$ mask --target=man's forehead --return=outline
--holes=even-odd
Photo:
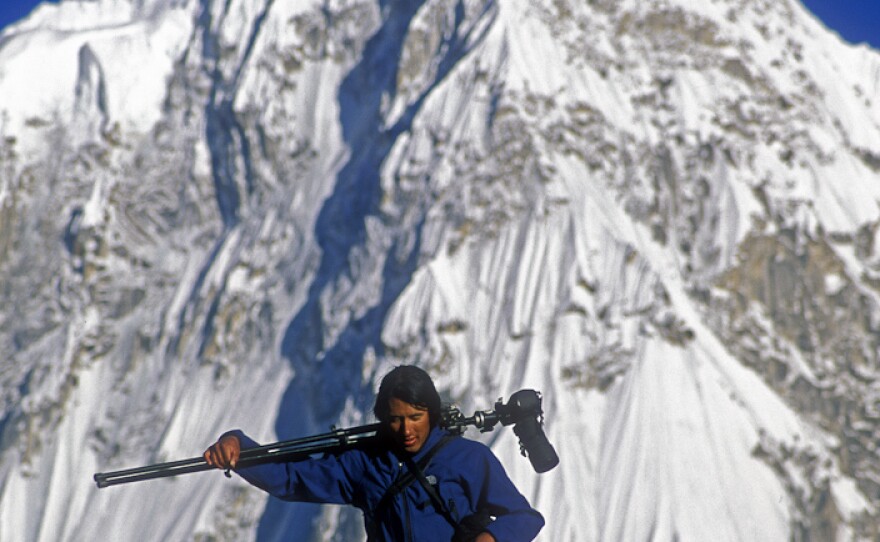
[[[391,398],[389,401],[389,415],[405,415],[420,412],[425,412],[428,410],[426,406],[412,404],[397,398]]]

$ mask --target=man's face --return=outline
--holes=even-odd
[[[426,441],[430,432],[430,416],[427,410],[392,397],[389,401],[389,425],[395,441],[399,445],[407,452],[414,454],[420,450]]]

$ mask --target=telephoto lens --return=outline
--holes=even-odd
[[[513,428],[514,432],[519,438],[535,471],[539,473],[543,473],[552,469],[559,463],[559,459],[553,447],[550,443],[543,431],[540,424],[536,418],[529,418],[518,421]]]
[[[549,471],[559,463],[558,455],[544,433],[539,419],[543,412],[541,406],[541,397],[539,393],[533,390],[520,390],[512,395],[507,405],[496,404],[496,412],[500,412],[503,425],[514,424],[514,432],[519,438],[525,452],[536,472],[541,473]]]

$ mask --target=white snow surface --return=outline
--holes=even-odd
[[[839,458],[839,437],[795,405],[735,352],[711,323],[711,309],[696,294],[737,265],[746,239],[791,228],[808,236],[876,231],[880,211],[880,53],[842,43],[794,1],[618,2],[431,0],[424,2],[265,0],[66,0],[44,5],[0,35],[0,132],[16,156],[0,153],[0,208],[29,205],[47,217],[38,233],[58,268],[24,297],[43,301],[0,317],[0,385],[0,542],[124,540],[354,540],[363,538],[359,515],[336,508],[278,504],[239,480],[203,473],[98,490],[92,473],[196,456],[222,432],[236,427],[265,442],[368,422],[377,382],[394,364],[416,363],[431,371],[442,394],[468,414],[525,387],[543,392],[546,434],[562,459],[559,467],[540,476],[532,471],[509,428],[469,436],[490,444],[519,488],[548,521],[538,540],[774,541],[791,539],[804,520],[799,497],[828,482],[839,540],[856,539],[858,517],[880,512]],[[880,262],[843,243],[833,248],[842,263],[819,282],[824,296],[839,296]],[[0,272],[29,256],[16,230],[0,231]],[[783,448],[815,455],[815,471],[776,459]],[[790,362],[811,383],[821,380],[792,346]],[[876,291],[864,286],[868,319],[878,320]],[[764,308],[754,307],[754,321],[766,322]]]

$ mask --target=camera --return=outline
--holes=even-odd
[[[502,425],[514,425],[513,431],[519,437],[523,455],[527,456],[536,472],[541,473],[549,471],[559,463],[559,458],[543,431],[542,426],[543,416],[541,395],[536,391],[527,389],[518,391],[512,395],[506,405],[499,400],[495,406],[495,412],[499,415]]]
[[[498,422],[506,426],[513,425],[513,432],[519,437],[522,454],[528,458],[536,472],[541,473],[549,471],[560,462],[555,450],[547,438],[542,427],[543,420],[542,399],[540,393],[534,390],[524,389],[514,393],[506,404],[500,399],[496,402],[494,411],[478,411],[472,417],[466,418],[456,409],[450,407],[444,412],[442,425],[452,431],[462,432],[467,425],[474,425],[482,432],[491,431]]]

